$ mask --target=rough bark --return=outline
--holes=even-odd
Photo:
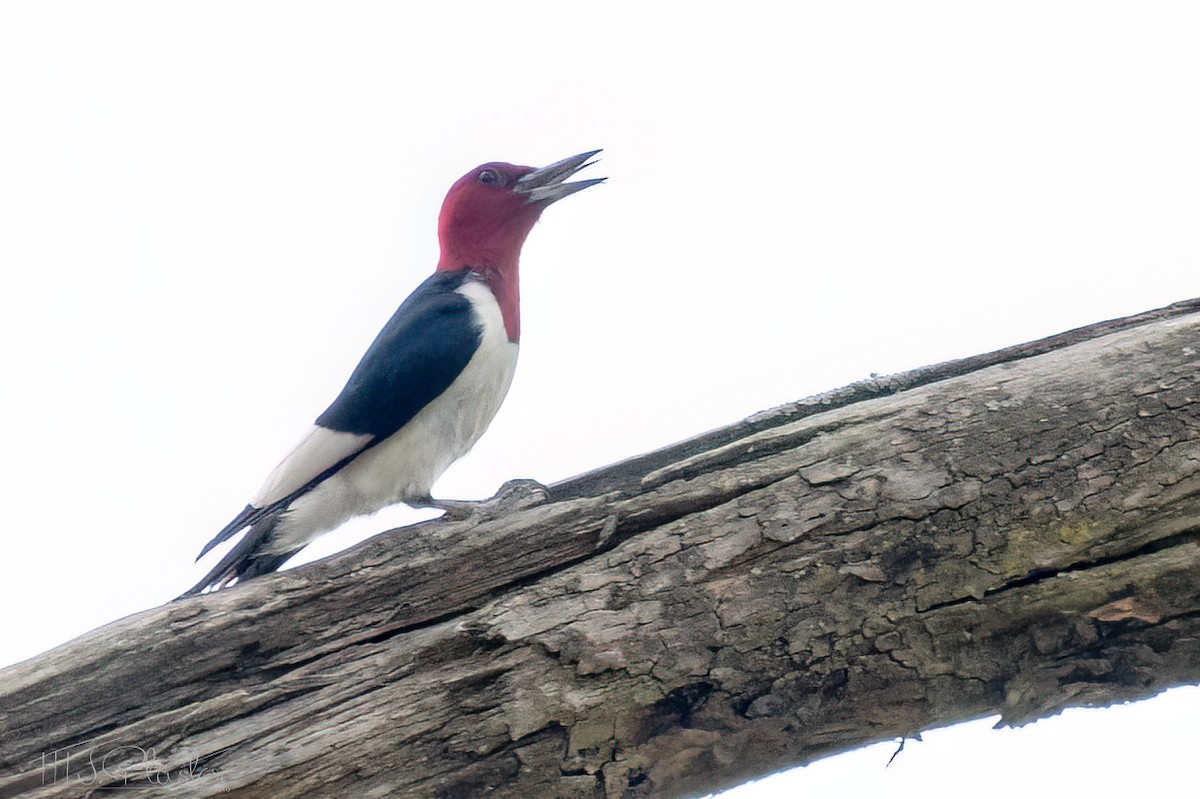
[[[122,797],[171,796],[286,797],[395,796],[602,797],[677,796],[714,789],[841,750],[993,713],[1019,724],[1071,706],[1109,704],[1200,679],[1200,300],[998,352],[852,386],[551,487],[549,502],[467,522],[431,522],[383,534],[334,558],[213,595],[176,602],[124,619],[0,674],[0,796],[71,797],[120,785]]]

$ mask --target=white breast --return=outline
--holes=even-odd
[[[278,526],[272,548],[277,551],[293,550],[354,516],[368,514],[398,502],[427,498],[436,479],[456,460],[468,452],[490,424],[510,387],[517,361],[518,345],[508,340],[501,311],[492,291],[481,281],[469,280],[457,291],[471,302],[481,335],[480,345],[458,378],[397,433],[362,453],[343,469],[294,502]]]

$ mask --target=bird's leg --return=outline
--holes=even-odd
[[[410,506],[418,508],[431,508],[444,511],[446,519],[480,521],[493,518],[543,503],[549,498],[548,489],[542,484],[532,479],[518,479],[506,481],[493,497],[483,501],[449,500],[426,497],[409,501]]]
[[[465,500],[450,500],[436,499],[431,496],[407,501],[412,508],[428,508],[444,511],[447,518],[458,520],[469,518],[480,502]]]

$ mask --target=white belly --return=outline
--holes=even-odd
[[[278,552],[293,550],[355,516],[369,514],[395,503],[428,498],[434,482],[451,464],[470,450],[495,416],[512,382],[518,354],[518,345],[508,340],[499,306],[490,290],[480,282],[470,281],[457,290],[472,302],[482,335],[480,345],[458,378],[398,432],[367,450],[314,489],[294,501],[276,529],[271,549]]]

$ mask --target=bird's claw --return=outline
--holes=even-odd
[[[515,479],[505,482],[493,497],[487,500],[483,504],[502,512],[512,512],[542,504],[549,500],[549,489],[538,481],[531,479]]]
[[[492,498],[481,501],[447,500],[428,498],[413,506],[434,508],[444,511],[443,518],[453,521],[466,521],[481,522],[544,503],[549,499],[549,491],[546,486],[532,479],[516,479],[505,482]]]

